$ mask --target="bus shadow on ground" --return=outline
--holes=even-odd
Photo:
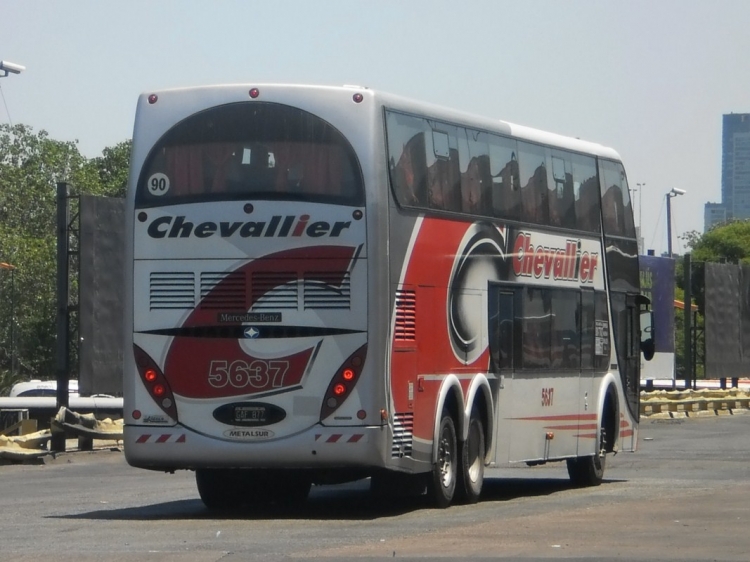
[[[371,520],[402,515],[416,511],[434,508],[427,495],[391,498],[377,497],[370,492],[368,480],[364,480],[352,484],[333,486],[314,486],[305,503],[292,505],[277,503],[264,503],[231,510],[208,510],[198,498],[173,501],[120,509],[104,509],[76,514],[51,516],[49,518],[97,520],[144,520],[148,521],[171,520],[268,520],[291,519],[314,520]],[[486,478],[484,484],[482,495],[479,503],[502,502],[523,498],[539,497],[576,489],[567,478]],[[612,484],[619,481],[607,479],[603,485]],[[462,508],[460,504],[448,509]]]

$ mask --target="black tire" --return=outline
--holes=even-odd
[[[573,484],[580,487],[598,486],[602,483],[606,465],[606,435],[602,428],[598,453],[592,456],[580,457],[567,460],[567,467],[569,476]]]
[[[433,467],[429,491],[430,498],[437,508],[447,508],[453,500],[458,480],[458,448],[454,421],[447,412],[443,412],[438,432],[437,455],[436,461]]]
[[[303,473],[290,472],[286,473],[281,473],[272,477],[269,483],[267,494],[273,500],[282,505],[291,506],[305,503],[309,494],[312,484],[311,478]]]
[[[242,494],[237,491],[243,487],[245,479],[244,471],[225,469],[197,469],[195,474],[197,487],[201,500],[208,509],[217,510],[234,510],[241,507],[244,499]]]
[[[467,438],[460,446],[460,474],[459,485],[456,491],[458,499],[463,503],[473,504],[478,501],[482,491],[485,465],[486,446],[483,425],[479,417],[471,416]]]

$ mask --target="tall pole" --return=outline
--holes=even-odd
[[[68,237],[69,209],[69,194],[68,183],[57,183],[57,330],[56,355],[57,409],[68,407],[69,403],[69,302],[68,261],[69,242]],[[65,432],[52,434],[51,449],[56,452],[62,452],[66,451]]]
[[[671,193],[667,193],[666,196],[667,220],[667,229],[668,257],[671,258],[673,257],[672,250],[672,239],[671,216],[671,200],[672,196]]]

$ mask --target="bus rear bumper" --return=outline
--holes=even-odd
[[[124,430],[124,449],[127,462],[132,466],[148,469],[169,471],[183,469],[216,468],[382,468],[385,464],[385,453],[389,434],[387,426],[329,427],[315,426],[299,434],[279,439],[268,438],[268,433],[254,428],[236,428],[228,431],[228,437],[224,439],[202,435],[181,426],[164,427],[125,425]]]

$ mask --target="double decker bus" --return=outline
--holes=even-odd
[[[125,455],[130,465],[160,471],[195,470],[198,494],[208,508],[232,508],[263,502],[304,500],[313,484],[342,482],[368,477],[379,493],[407,489],[428,494],[436,506],[479,500],[486,467],[564,461],[575,484],[594,485],[602,481],[607,453],[637,448],[640,355],[652,356],[651,314],[640,292],[636,234],[626,175],[617,152],[600,145],[463,113],[363,88],[264,84],[166,90],[140,96],[137,108],[128,193],[124,376]]]

